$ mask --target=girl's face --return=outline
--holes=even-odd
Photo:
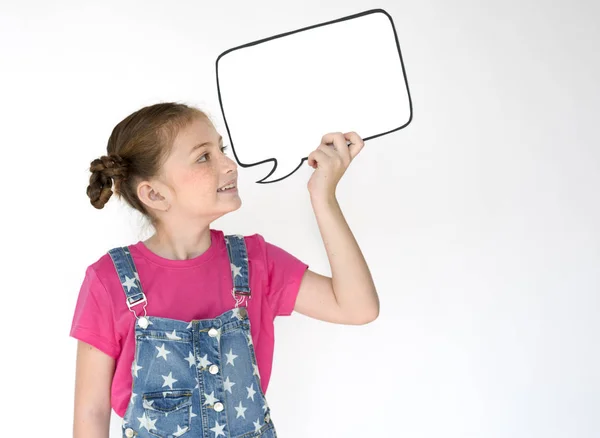
[[[209,121],[199,118],[183,129],[177,135],[170,155],[164,164],[161,179],[168,183],[171,209],[174,213],[179,213],[189,217],[208,217],[213,220],[227,213],[238,209],[241,205],[237,187],[237,164],[223,152],[222,138]],[[235,185],[233,189],[223,191],[218,189],[230,184]]]

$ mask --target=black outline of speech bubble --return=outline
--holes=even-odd
[[[390,131],[364,138],[363,141],[365,141],[385,135],[399,130],[405,127],[412,121],[413,113],[412,102],[405,69],[395,26],[392,18],[384,9],[374,9],[334,20],[284,33],[252,42],[226,50],[217,57],[216,64],[216,77],[219,102],[232,149],[235,158],[239,165],[245,168],[251,167],[269,162],[274,162],[271,172],[256,183],[266,184],[278,182],[294,174],[302,165],[306,161],[308,157],[302,158],[300,164],[289,174],[281,178],[272,181],[262,182],[276,171],[278,163],[276,158],[271,158],[250,164],[244,164],[238,159],[225,115],[219,82],[218,67],[219,60],[228,53],[237,50],[303,31],[326,25],[340,22],[374,13],[383,13],[388,17],[392,26],[400,60],[402,66],[404,81],[409,99],[410,115],[409,120],[403,125]]]

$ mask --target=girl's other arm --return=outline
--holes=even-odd
[[[78,341],[76,365],[73,438],[109,438],[109,432],[111,408],[110,397],[110,390],[115,367],[115,360],[103,352],[84,342]]]
[[[303,277],[295,304],[294,310],[307,316],[333,323],[360,325],[368,323],[376,319],[379,313],[379,298],[370,271],[362,253],[343,215],[339,205],[335,199],[324,201],[313,199],[313,206],[332,272],[332,277],[323,276],[310,270],[306,271]]]
[[[345,324],[364,324],[372,321],[378,317],[380,304],[377,292],[370,271],[361,251],[343,215],[335,194],[337,184],[351,162],[362,149],[365,143],[356,132],[343,133],[328,133],[322,138],[320,146],[308,156],[308,164],[316,169],[309,180],[308,185],[311,201],[330,264],[333,277],[327,277],[307,270],[302,280],[294,308],[298,312],[321,320]]]

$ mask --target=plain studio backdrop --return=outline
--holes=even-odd
[[[341,181],[336,195],[370,266],[381,301],[380,317],[372,324],[356,327],[328,324],[298,315],[276,319],[276,346],[273,373],[267,396],[280,437],[599,437],[600,423],[600,205],[600,138],[596,130],[599,107],[598,17],[600,9],[595,2],[473,1],[384,1],[291,2],[107,1],[3,2],[0,8],[0,122],[2,129],[2,327],[1,370],[5,406],[1,415],[3,436],[70,436],[72,428],[76,341],[68,336],[77,295],[87,267],[109,249],[146,238],[150,231],[131,210],[114,197],[103,210],[94,210],[85,194],[91,160],[106,153],[106,143],[114,124],[139,107],[161,101],[183,101],[208,111],[224,136],[215,80],[215,58],[230,47],[375,8],[383,8],[394,18],[413,100],[414,118],[406,128],[369,141]],[[213,223],[213,227],[240,234],[258,233],[305,261],[318,273],[331,273],[305,186],[312,171],[306,164],[289,178],[273,184],[255,184],[270,168],[240,168],[241,209]],[[328,68],[346,70],[361,59],[337,59],[333,52]],[[333,109],[352,103],[352,89],[346,101],[314,101]],[[111,437],[120,437],[120,419],[113,414]],[[262,128],[267,136],[276,120],[264,119]]]

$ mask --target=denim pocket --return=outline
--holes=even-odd
[[[184,435],[190,430],[190,423],[192,403],[192,390],[168,390],[145,393],[142,396],[142,401],[145,414],[147,418],[146,423],[147,428],[151,434],[161,438],[166,438]]]

